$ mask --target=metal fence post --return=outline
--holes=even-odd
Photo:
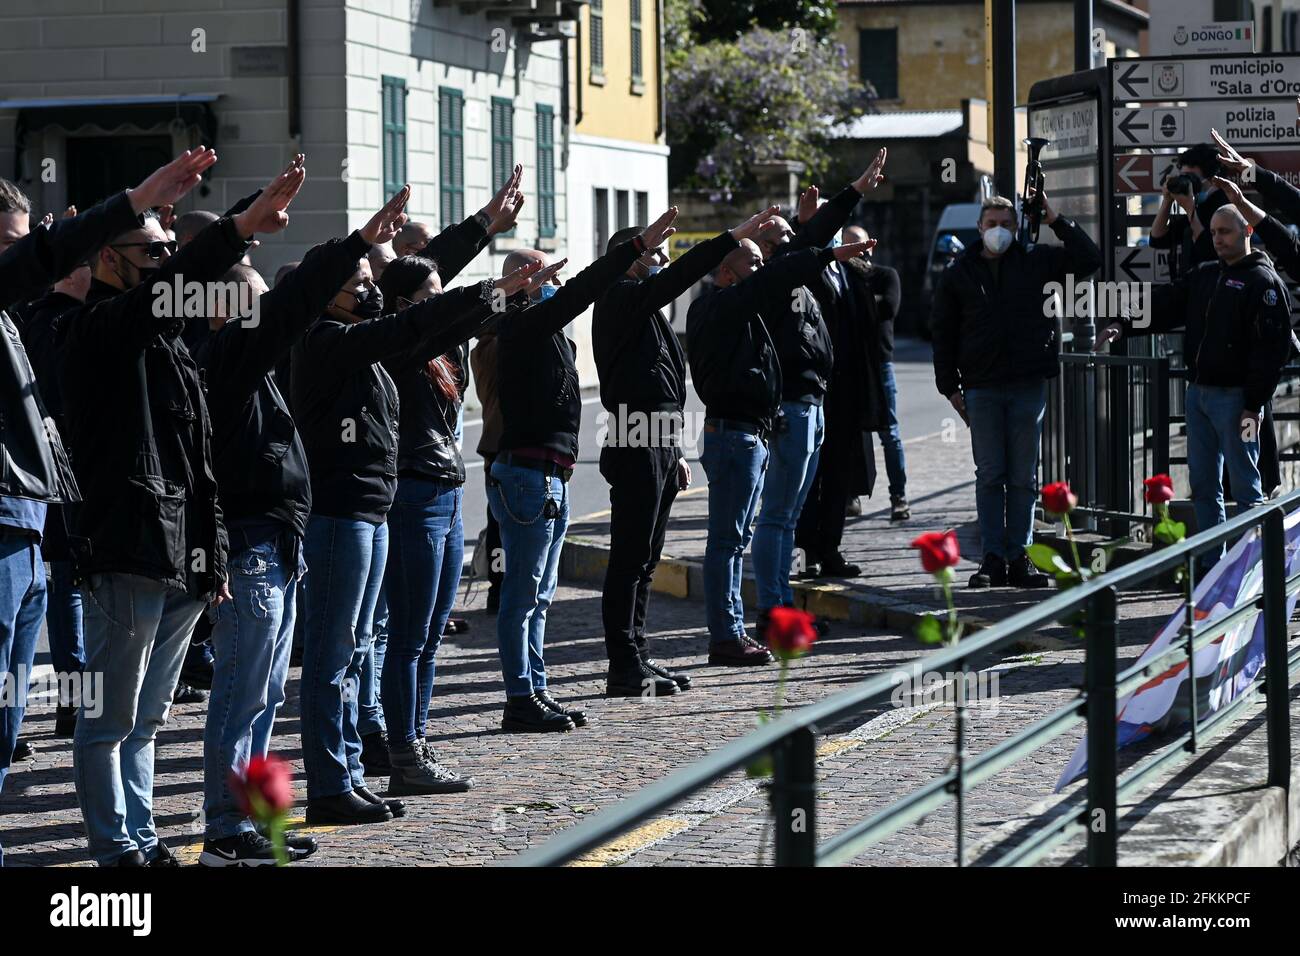
[[[1266,719],[1268,752],[1268,785],[1289,788],[1291,772],[1291,754],[1288,675],[1286,593],[1286,557],[1284,519],[1281,510],[1275,509],[1264,516],[1262,532],[1263,600],[1265,659]]]
[[[1167,357],[1161,357],[1153,369],[1150,387],[1152,399],[1151,424],[1153,431],[1153,474],[1168,474],[1170,466],[1170,420],[1169,362]]]
[[[773,804],[775,833],[775,862],[777,866],[814,866],[816,861],[816,831],[815,827],[816,743],[815,734],[807,727],[792,732],[774,751]]]
[[[1088,866],[1116,866],[1118,837],[1117,796],[1116,649],[1117,591],[1111,587],[1099,591],[1089,600],[1085,676],[1087,711],[1087,856]]]

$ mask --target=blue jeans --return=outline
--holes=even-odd
[[[86,827],[90,854],[102,865],[108,865],[136,849],[148,859],[155,855],[158,841],[152,814],[155,736],[167,717],[189,641],[205,605],[186,594],[141,575],[117,573],[92,576],[82,591],[87,674],[95,676],[101,701],[91,710],[84,693],[77,720],[73,748],[76,792]]]
[[[204,736],[204,809],[207,838],[216,840],[254,829],[252,823],[240,810],[228,783],[231,771],[241,772],[253,756],[266,756],[277,709],[283,702],[295,619],[296,587],[302,567],[289,567],[277,541],[270,541],[230,555],[228,562],[231,598],[210,611],[212,622],[211,641],[214,653],[214,672]]]
[[[744,551],[753,535],[752,524],[762,492],[769,454],[767,444],[755,434],[707,423],[702,434],[701,462],[708,479],[707,539],[703,573],[707,622],[711,645],[734,641],[745,634],[741,588]]]
[[[82,597],[79,589],[73,585],[73,563],[69,560],[51,560],[48,584],[48,603],[46,621],[52,666],[57,674],[81,673],[85,665],[82,619]],[[60,704],[73,703],[60,700]]]
[[[825,428],[824,407],[804,402],[788,401],[781,404],[785,430],[772,437],[767,473],[763,483],[762,502],[753,536],[752,558],[756,581],[759,607],[765,610],[794,603],[790,575],[796,527],[799,516],[816,474]]]
[[[0,681],[4,682],[0,689],[0,791],[6,778],[24,714],[32,667],[46,605],[46,579],[39,542],[34,535],[3,531],[0,535]],[[3,865],[3,851],[0,847],[0,865]]]
[[[385,592],[390,596],[389,645],[382,675],[382,688],[389,739],[394,747],[423,739],[435,675],[435,657],[457,593],[464,556],[464,534],[461,512],[463,489],[461,485],[402,477],[398,482],[394,504],[389,514],[390,554],[385,579]]]
[[[363,662],[358,707],[357,730],[363,736],[384,731],[386,726],[381,690],[381,677],[384,670],[388,643],[390,616],[386,590],[382,584],[375,610],[370,649]]]
[[[304,545],[309,584],[304,596],[304,654],[301,684],[301,731],[309,800],[335,796],[366,785],[360,759],[362,746],[357,724],[364,665],[370,652],[373,624],[388,551],[388,530],[386,524],[312,514],[309,520]]]
[[[1226,520],[1221,474],[1225,463],[1234,499],[1243,508],[1259,504],[1264,499],[1258,466],[1259,448],[1258,436],[1251,442],[1244,441],[1240,421],[1244,409],[1243,389],[1199,385],[1192,383],[1186,389],[1187,456],[1192,500],[1199,530],[1206,530]]]
[[[505,464],[499,460],[492,465],[491,475],[495,483],[488,486],[488,504],[500,527],[505,564],[497,622],[498,641],[507,697],[522,697],[547,688],[543,644],[546,618],[557,585],[560,555],[569,520],[568,485],[558,477],[552,477],[534,469]],[[548,495],[558,506],[558,517],[549,520],[542,512]]]
[[[1046,383],[1040,379],[997,386],[970,388],[964,394],[970,424],[973,456],[976,469],[976,502],[983,554],[994,554],[1009,562],[1021,556],[1032,541],[1040,437],[1045,413]]]
[[[888,426],[878,433],[883,449],[891,499],[904,498],[906,494],[906,481],[905,458],[897,413],[897,388],[894,365],[892,360],[881,364],[882,377],[887,398]]]

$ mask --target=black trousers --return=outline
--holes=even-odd
[[[504,574],[504,561],[499,526],[489,506],[487,510],[487,521],[485,531],[485,545],[488,550],[488,569],[489,592],[499,593]],[[484,454],[485,490],[490,479],[490,472],[496,456]]]
[[[610,486],[611,516],[610,523],[611,545],[602,600],[602,613],[607,653],[612,668],[628,668],[646,656],[645,624],[651,581],[662,551],[671,508],[677,494],[677,451],[673,448],[604,447],[600,457],[600,471]]]
[[[823,445],[817,472],[811,485],[796,527],[796,546],[803,551],[808,562],[819,562],[839,551],[846,521],[846,506],[851,496],[847,480],[848,471],[837,452],[838,448],[832,444],[832,433],[828,427],[826,440]]]

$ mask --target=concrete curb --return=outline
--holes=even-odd
[[[850,588],[840,584],[792,581],[797,606],[819,617],[907,634],[911,634],[921,619],[936,612],[936,608],[903,600],[880,589],[868,588]],[[570,582],[603,585],[610,550],[602,541],[579,537],[567,537],[561,558],[560,577]],[[653,592],[683,599],[703,600],[703,563],[694,560],[664,556],[659,562],[651,587]],[[1056,638],[1036,635],[1016,643],[1019,649],[1041,651],[1058,650],[1070,645]],[[963,611],[959,616],[968,632],[985,628],[995,622]],[[742,597],[749,606],[756,606],[755,580],[747,574],[742,583]]]

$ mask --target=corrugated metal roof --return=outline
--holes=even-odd
[[[835,138],[872,140],[891,139],[935,138],[946,135],[961,129],[963,122],[962,110],[938,110],[934,111],[891,111],[862,116],[851,122],[834,128],[832,134]]]

